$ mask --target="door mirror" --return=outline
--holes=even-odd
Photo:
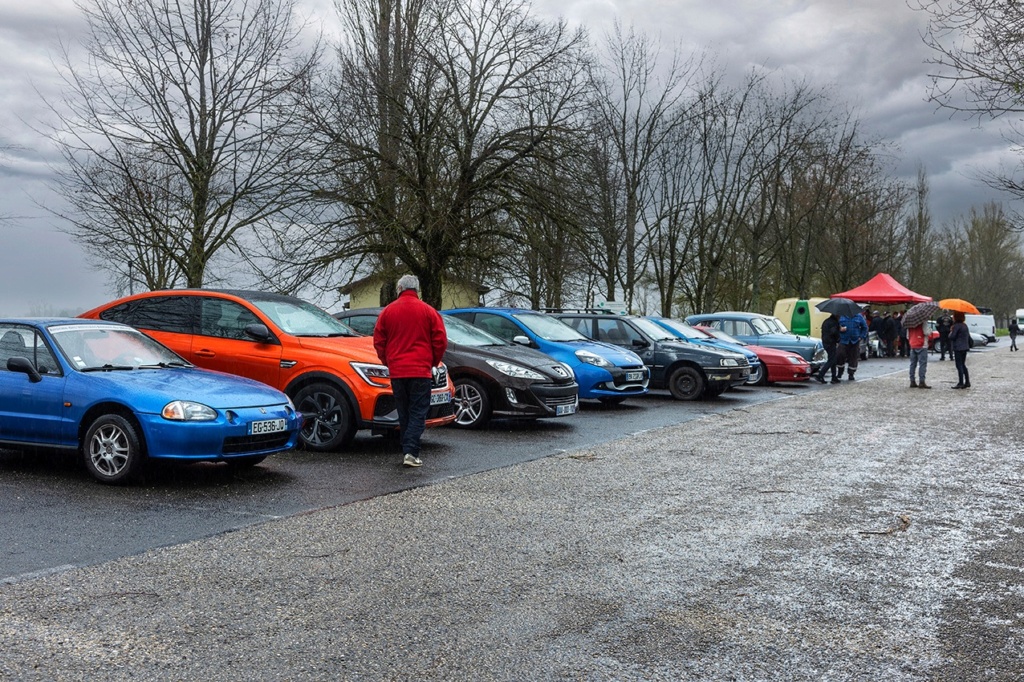
[[[247,324],[244,330],[246,335],[262,343],[273,343],[275,340],[267,326],[261,323]]]
[[[24,373],[27,374],[31,382],[35,383],[41,381],[41,375],[26,357],[13,357],[7,360],[7,367],[8,371]]]
[[[517,335],[512,338],[514,343],[529,347],[531,346],[530,338],[524,335]]]

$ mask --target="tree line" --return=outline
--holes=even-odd
[[[1014,217],[993,203],[941,226],[932,223],[925,169],[910,186],[895,175],[896,152],[887,141],[875,138],[829,88],[784,80],[763,69],[728,74],[706,53],[681,54],[621,25],[597,41],[580,28],[537,17],[523,0],[334,0],[341,31],[332,38],[311,38],[293,0],[81,0],[89,28],[85,60],[65,55],[63,97],[49,104],[57,122],[49,133],[63,156],[55,188],[68,199],[65,227],[119,291],[230,283],[330,300],[343,285],[373,273],[393,282],[404,271],[419,276],[426,301],[440,305],[442,277],[454,277],[491,286],[493,301],[538,308],[587,306],[619,300],[632,310],[674,316],[725,308],[768,312],[778,297],[823,295],[845,290],[884,270],[922,294],[967,298],[1008,314],[1023,301],[1019,275],[1024,264]]]

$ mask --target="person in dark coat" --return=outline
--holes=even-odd
[[[890,312],[886,311],[882,316],[878,329],[879,338],[882,340],[885,357],[895,357],[895,345],[898,334],[897,323],[891,316]]]
[[[840,336],[840,327],[838,315],[831,314],[827,319],[823,321],[821,331],[821,338],[823,346],[827,354],[827,361],[821,368],[816,377],[817,381],[821,383],[825,383],[825,373],[831,371],[831,383],[835,384],[840,383],[836,369],[837,353]]]
[[[949,336],[953,323],[952,318],[945,311],[936,322],[936,330],[939,334],[940,361],[945,360],[947,352],[952,360],[953,354],[950,345]]]
[[[898,353],[899,357],[909,357],[910,353],[910,349],[907,328],[902,324],[905,313],[894,313],[894,319],[896,320],[899,333],[898,342]],[[927,343],[926,345],[926,353],[927,351]]]
[[[966,365],[966,359],[970,346],[970,333],[965,321],[964,313],[956,311],[953,315],[953,324],[950,330],[948,341],[952,349],[953,358],[955,362],[958,375],[958,383],[951,388],[955,389],[965,389],[971,387],[968,369]]]
[[[1020,328],[1017,319],[1015,318],[1010,321],[1008,330],[1011,343],[1010,350],[1013,351],[1017,351],[1016,339],[1020,332]]]

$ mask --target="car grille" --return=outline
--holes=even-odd
[[[552,397],[545,397],[542,401],[545,405],[552,408],[561,405],[568,405],[575,404],[577,400],[577,396],[574,394],[569,395]]]
[[[264,451],[285,446],[291,437],[291,433],[286,431],[278,433],[253,435],[225,438],[222,448],[222,454],[227,455]]]

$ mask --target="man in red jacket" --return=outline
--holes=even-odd
[[[447,347],[447,337],[444,324],[438,312],[419,298],[420,283],[414,275],[403,275],[397,283],[398,298],[383,309],[376,322],[373,335],[374,345],[379,358],[388,368],[398,413],[405,467],[418,467],[423,464],[419,456],[421,439],[430,405],[432,379]]]

